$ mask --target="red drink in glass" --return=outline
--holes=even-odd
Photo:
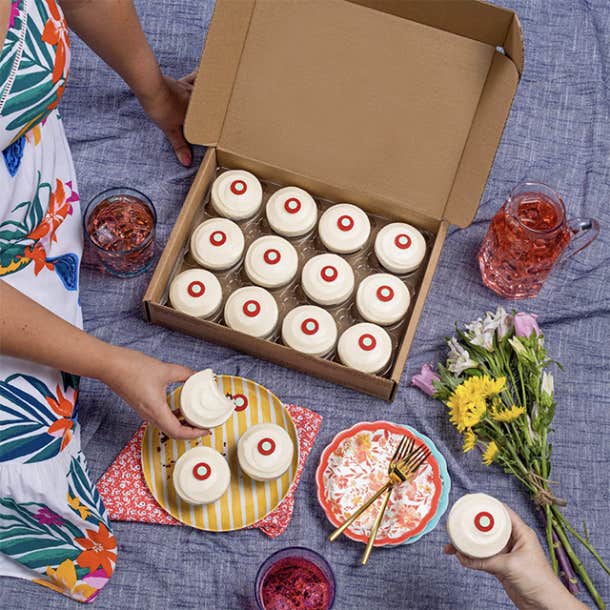
[[[592,229],[593,235],[585,244],[574,250],[572,254],[592,243],[600,227],[595,220],[583,220],[567,221],[563,202],[557,193],[545,185],[534,183],[523,183],[516,187],[493,219],[479,251],[478,260],[482,278],[485,285],[498,294],[506,298],[518,299],[536,296],[553,267],[572,242],[580,241],[580,237]]]
[[[145,195],[133,189],[117,188],[101,193],[89,204],[85,216],[85,226],[86,232],[98,255],[100,261],[107,271],[114,275],[129,277],[140,274],[151,265],[154,254],[154,233],[156,221],[156,214],[151,202]]]

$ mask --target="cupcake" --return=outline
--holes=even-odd
[[[336,324],[332,316],[325,310],[317,306],[303,305],[291,310],[284,319],[282,325],[282,339],[286,345],[300,352],[321,357],[328,355],[335,348],[338,333]]]
[[[241,470],[252,479],[259,481],[267,481],[277,479],[287,471],[292,462],[295,448],[289,434],[280,426],[270,423],[261,423],[248,428],[238,441],[238,459]]]
[[[243,233],[236,223],[223,218],[212,218],[199,225],[192,234],[190,242],[190,251],[193,258],[203,267],[216,271],[226,270],[236,265],[242,258],[245,243]]]
[[[237,221],[249,219],[258,212],[262,204],[263,193],[261,184],[257,178],[249,172],[242,170],[229,170],[218,176],[213,184],[211,194],[211,203],[216,212],[221,216]]]
[[[233,402],[222,393],[217,384],[216,377],[211,369],[204,369],[188,378],[182,387],[180,395],[180,409],[187,422],[193,426],[206,429],[219,426],[226,422],[234,412],[235,406]]]
[[[356,296],[356,304],[358,312],[366,321],[385,326],[391,325],[399,321],[406,315],[410,302],[410,295],[408,289],[402,280],[393,275],[385,273],[379,273],[366,277],[359,285]]]
[[[298,268],[298,256],[295,248],[284,238],[272,235],[259,237],[249,247],[246,254],[244,267],[247,275],[252,282],[266,288],[276,288],[286,285],[296,276]]]
[[[463,495],[452,507],[447,520],[447,529],[450,540],[454,547],[463,554],[473,558],[482,559],[491,557],[501,552],[507,545],[511,535],[512,527],[510,516],[504,505],[496,499],[483,493],[476,493]]]
[[[218,280],[211,272],[201,269],[189,269],[178,274],[171,282],[169,293],[169,301],[174,309],[192,316],[208,319],[213,317],[219,312],[222,302],[222,290]]]
[[[237,290],[230,295],[225,304],[224,317],[226,324],[233,329],[258,338],[267,338],[272,335],[278,323],[278,306],[273,296],[263,288],[252,286],[247,286]]]
[[[346,301],[353,293],[355,282],[354,274],[350,265],[341,257],[335,254],[321,254],[311,258],[303,267],[301,278],[301,285],[307,297],[319,305],[328,306],[338,305]]]
[[[321,240],[327,249],[333,252],[344,254],[352,253],[362,248],[367,242],[371,231],[370,222],[365,212],[352,204],[343,203],[334,205],[326,210],[321,216],[318,227],[318,232]]]
[[[214,502],[224,495],[229,486],[231,477],[229,466],[223,456],[215,450],[206,446],[198,446],[188,450],[177,460],[173,470],[173,484],[176,492],[180,499],[189,504],[196,505],[208,504]]]
[[[313,198],[304,190],[297,187],[286,187],[278,190],[270,197],[266,205],[266,216],[270,226],[278,234],[288,238],[293,238],[305,235],[313,230],[317,221],[317,206]]]
[[[422,234],[414,227],[405,223],[391,223],[382,228],[375,239],[375,253],[381,265],[389,271],[400,275],[412,272],[419,267],[426,253],[426,243]]]
[[[366,373],[375,374],[385,369],[392,355],[392,343],[389,334],[378,325],[364,322],[354,325],[343,332],[338,343],[338,355],[343,364]]]

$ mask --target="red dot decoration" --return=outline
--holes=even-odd
[[[338,276],[338,271],[335,267],[331,265],[327,265],[321,269],[320,275],[324,281],[328,282],[332,282],[336,280]]]
[[[367,333],[362,335],[361,335],[358,341],[359,346],[362,350],[366,351],[370,351],[374,349],[377,345],[377,341],[373,335]]]
[[[394,242],[397,248],[402,249],[407,249],[411,246],[412,242],[410,236],[405,233],[402,233],[395,236]]]
[[[274,265],[280,262],[281,258],[281,255],[278,249],[273,248],[265,251],[263,257],[265,262],[270,265]]]
[[[197,280],[192,282],[188,285],[187,290],[188,294],[194,298],[202,297],[205,292],[205,285],[200,281]]]
[[[235,405],[235,411],[240,412],[245,410],[248,406],[248,400],[246,396],[242,394],[237,394],[233,396],[233,401]]]
[[[347,215],[343,215],[338,218],[337,223],[338,228],[342,231],[346,232],[351,230],[354,226],[354,220],[351,216]]]
[[[266,437],[259,441],[258,446],[257,444],[257,449],[261,455],[267,456],[272,454],[276,448],[276,443],[272,438]]]
[[[494,518],[492,514],[486,511],[481,511],[475,516],[474,521],[475,526],[479,531],[483,532],[487,532],[494,528],[495,522]]]
[[[211,233],[209,239],[212,246],[218,247],[223,245],[227,241],[227,237],[224,231],[217,230]]]
[[[247,190],[247,185],[245,181],[241,180],[235,180],[231,183],[230,188],[232,193],[236,195],[240,195],[244,194]]]
[[[311,336],[318,332],[319,328],[319,323],[316,319],[312,318],[307,318],[302,322],[301,327],[302,332],[307,335]]]
[[[295,214],[299,212],[301,208],[301,204],[300,200],[294,197],[291,197],[285,201],[284,206],[285,211],[290,214]]]
[[[208,463],[203,462],[199,462],[193,467],[192,474],[197,480],[202,481],[207,479],[211,476],[212,470]]]
[[[251,317],[255,317],[259,314],[261,310],[261,306],[259,302],[253,299],[252,299],[245,302],[243,306],[243,311],[246,316]]]
[[[395,294],[393,288],[387,285],[382,285],[377,289],[376,293],[377,299],[383,302],[388,302],[393,299]]]

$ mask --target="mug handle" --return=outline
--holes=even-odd
[[[565,258],[569,258],[580,252],[589,246],[597,237],[600,230],[600,223],[595,219],[574,218],[567,222],[572,235],[572,238],[565,253]]]

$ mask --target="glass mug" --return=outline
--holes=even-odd
[[[592,243],[599,233],[599,223],[593,219],[579,219],[567,220],[564,203],[558,193],[545,184],[532,182],[524,182],[517,185],[492,220],[478,254],[478,260],[483,283],[494,292],[507,299],[520,299],[533,297],[537,295],[555,263],[582,250]]]

